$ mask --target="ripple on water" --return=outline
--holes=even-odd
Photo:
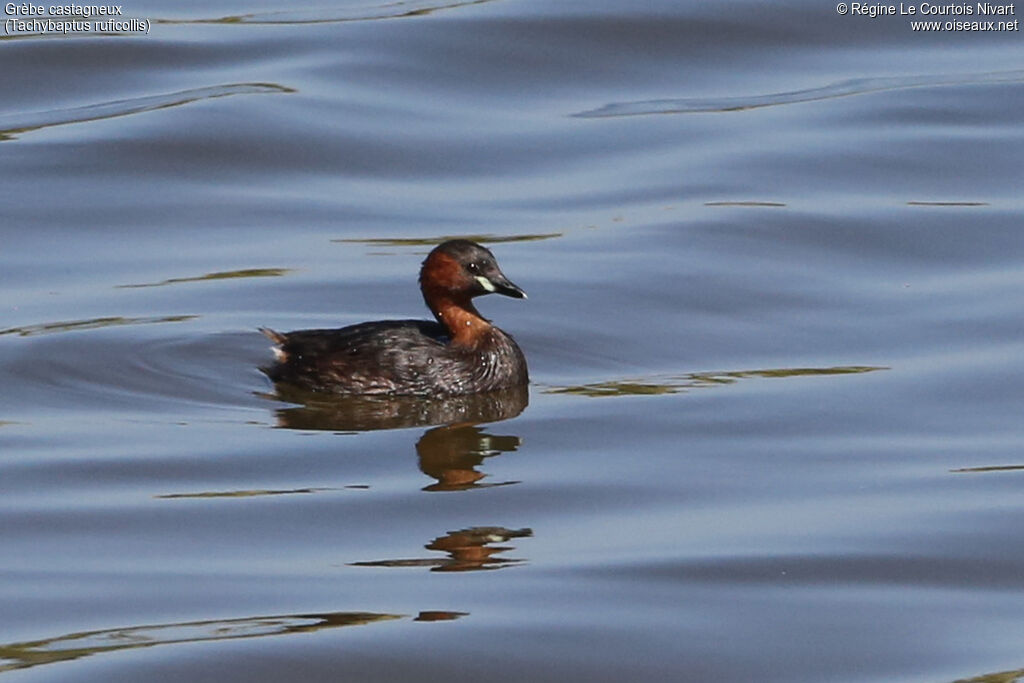
[[[739,111],[772,106],[798,103],[884,91],[917,87],[1009,83],[1024,81],[1024,70],[969,74],[948,74],[850,79],[814,88],[759,95],[746,95],[723,97],[684,97],[613,103],[591,110],[580,112],[572,115],[579,118],[601,118],[663,114]]]
[[[345,626],[355,626],[403,618],[404,615],[357,612],[337,612],[333,613],[280,615],[137,626],[73,633],[35,641],[0,644],[0,672],[78,659],[96,654],[161,645],[244,639],[302,633]]]
[[[334,8],[299,9],[227,15],[214,18],[196,19],[153,19],[154,24],[261,24],[276,25],[299,24],[324,24],[426,16],[435,12],[491,2],[493,0],[460,0],[452,2],[438,2],[434,0],[407,0],[400,2],[388,2],[352,7]]]
[[[734,383],[741,379],[762,378],[777,378],[857,374],[889,369],[881,366],[837,366],[820,368],[783,368],[758,370],[690,373],[682,375],[669,375],[640,378],[600,381],[576,385],[552,386],[545,389],[545,393],[554,394],[569,394],[596,398],[637,395],[649,395],[670,394],[684,392],[689,390]]]
[[[242,94],[291,93],[292,89],[279,85],[267,83],[235,83],[198,88],[175,92],[99,103],[76,107],[37,112],[11,114],[0,117],[0,140],[11,139],[17,134],[54,126],[100,120],[173,107],[197,101]]]
[[[0,364],[0,374],[9,390],[5,398],[13,404],[8,410],[16,410],[19,403],[77,408],[105,409],[120,407],[135,410],[166,410],[169,404],[238,407],[266,406],[266,401],[254,395],[268,386],[256,369],[264,357],[265,347],[257,333],[222,333],[203,335],[156,336],[141,333],[140,324],[187,321],[195,316],[173,316],[139,319],[115,318],[55,323],[5,330],[11,335],[38,336],[29,343],[15,347]]]

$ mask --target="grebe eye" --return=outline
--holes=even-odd
[[[477,276],[480,272],[480,266],[476,263],[471,263],[467,265],[467,270],[472,274]]]

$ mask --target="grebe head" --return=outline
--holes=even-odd
[[[466,302],[473,297],[494,293],[516,298],[527,298],[524,291],[506,278],[498,266],[495,258],[489,250],[478,244],[463,238],[444,242],[433,249],[424,262],[420,274],[420,285],[427,303],[433,310],[435,301],[440,298],[449,298],[453,300]]]

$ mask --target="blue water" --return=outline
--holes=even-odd
[[[215,0],[204,3],[133,2],[123,13],[149,22],[149,34],[0,35],[0,282],[0,674],[15,681],[541,680],[1012,681],[1024,677],[1024,595],[1021,325],[1024,63],[1019,31],[913,31],[909,17],[838,15],[833,3],[548,2],[513,0],[295,5]],[[531,366],[529,395],[490,400],[334,403],[280,395],[258,369],[272,358],[259,326],[287,330],[425,315],[415,275],[430,246],[452,235],[484,241],[530,300],[485,297],[478,308],[517,339]]]

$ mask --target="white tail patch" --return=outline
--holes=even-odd
[[[288,361],[288,354],[280,347],[286,342],[286,337],[280,333],[268,328],[258,328],[260,332],[272,341],[274,345],[272,351],[276,360],[282,363]]]

